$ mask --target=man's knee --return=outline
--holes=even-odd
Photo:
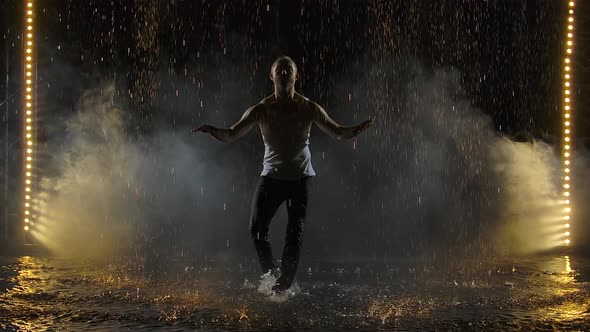
[[[259,238],[259,228],[256,223],[252,222],[251,222],[249,226],[249,229],[251,237],[255,240]]]
[[[267,229],[256,219],[252,219],[250,223],[249,229],[251,237],[254,241],[265,241],[267,237],[268,233],[268,229]]]
[[[287,230],[288,233],[298,233],[302,232],[306,221],[306,213],[303,211],[291,211],[291,212],[288,217],[288,221]]]
[[[265,237],[264,236],[264,235],[257,231],[253,230],[250,231],[252,240],[257,241],[263,241]]]
[[[294,223],[288,227],[287,226],[286,235],[286,244],[290,246],[293,245],[301,246],[302,242],[303,235],[304,233],[303,220],[299,221],[301,222]]]

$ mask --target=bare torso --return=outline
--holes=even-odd
[[[296,92],[294,98],[283,101],[278,101],[273,94],[261,101],[262,106],[258,111],[258,121],[265,147],[264,173],[281,178],[296,178],[307,175],[315,175],[311,166],[311,157],[308,145],[311,127],[313,123],[313,110],[310,106],[309,100]]]

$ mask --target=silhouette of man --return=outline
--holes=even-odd
[[[375,117],[365,121],[354,127],[343,127],[330,118],[322,107],[295,91],[295,83],[300,77],[295,63],[289,56],[279,56],[272,65],[269,76],[274,84],[274,93],[247,109],[239,121],[229,128],[217,128],[206,123],[193,131],[203,132],[222,142],[233,142],[244,135],[257,124],[260,128],[265,147],[262,172],[253,198],[249,225],[252,238],[264,273],[270,272],[279,277],[271,290],[280,293],[290,288],[295,276],[299,260],[304,226],[310,194],[312,179],[316,174],[312,166],[309,145],[310,128],[314,123],[322,130],[338,140],[349,139],[356,136],[371,125]],[[280,205],[285,201],[288,214],[286,237],[280,268],[273,257],[271,246],[268,240],[269,226],[272,218]]]

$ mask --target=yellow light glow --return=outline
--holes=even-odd
[[[26,91],[25,98],[26,102],[25,115],[26,113],[25,121],[26,125],[25,127],[27,131],[25,136],[27,146],[25,159],[27,162],[24,168],[26,168],[25,189],[26,194],[25,197],[25,206],[26,210],[24,212],[27,217],[24,221],[28,224],[30,221],[28,217],[30,214],[29,208],[31,207],[30,200],[31,196],[30,196],[32,180],[30,179],[32,175],[30,170],[32,169],[32,136],[31,130],[32,116],[31,102],[32,98],[32,62],[32,56],[33,36],[32,32],[33,28],[32,24],[33,20],[32,1],[28,1],[26,13],[27,14],[26,21],[27,23],[26,28],[28,31],[26,35],[27,38],[25,52],[25,87]],[[24,228],[27,232],[29,230],[29,226],[25,224]]]
[[[566,151],[564,154],[564,166],[565,164],[564,173],[569,174],[570,170],[569,166],[571,161],[568,159],[570,155],[569,151],[570,147],[569,143],[571,139],[570,136],[570,128],[569,130],[570,123],[569,119],[571,118],[570,110],[571,108],[569,104],[570,100],[569,96],[571,92],[570,90],[571,84],[569,80],[571,77],[569,73],[572,60],[566,56],[563,61],[567,64],[564,68],[566,72],[564,76],[565,78],[564,85],[565,87],[564,92],[565,96],[564,115],[565,119],[564,124],[565,125],[564,148]],[[572,42],[573,34],[568,31],[567,36],[569,38],[566,43],[566,54],[572,54],[573,40]],[[563,189],[569,190],[570,186],[569,182],[570,178],[568,174],[564,178]],[[573,30],[573,25],[571,24],[575,19],[571,16],[567,18],[569,23],[567,27],[569,30]],[[563,210],[568,214],[572,211],[569,206]],[[563,195],[569,198],[570,194],[569,191],[565,191]],[[574,2],[572,1],[568,3],[570,7],[574,7]],[[569,245],[571,240],[567,239],[565,241],[565,245]],[[571,200],[567,199],[566,198],[565,202],[568,206]],[[571,217],[568,215],[563,218],[568,221]],[[565,236],[570,236],[570,231],[565,232]],[[572,16],[574,11],[570,8],[569,12]],[[569,228],[569,223],[564,227]]]
[[[565,224],[565,228],[570,228],[570,224]]]

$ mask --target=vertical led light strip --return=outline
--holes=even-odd
[[[24,118],[25,124],[25,146],[25,177],[24,230],[27,231],[30,229],[30,222],[32,218],[31,209],[31,202],[33,182],[33,124],[33,93],[34,81],[33,60],[34,56],[33,47],[33,1],[27,0],[25,8],[25,24],[26,28],[24,36],[25,61],[24,76],[25,74],[24,96],[25,114]]]
[[[568,4],[566,50],[564,61],[564,123],[563,148],[564,177],[563,186],[564,190],[563,194],[565,197],[564,203],[565,239],[564,241],[565,245],[570,245],[570,230],[571,208],[570,202],[571,178],[570,165],[571,167],[572,143],[572,96],[571,92],[572,86],[573,49],[574,23],[574,1],[569,1]]]

